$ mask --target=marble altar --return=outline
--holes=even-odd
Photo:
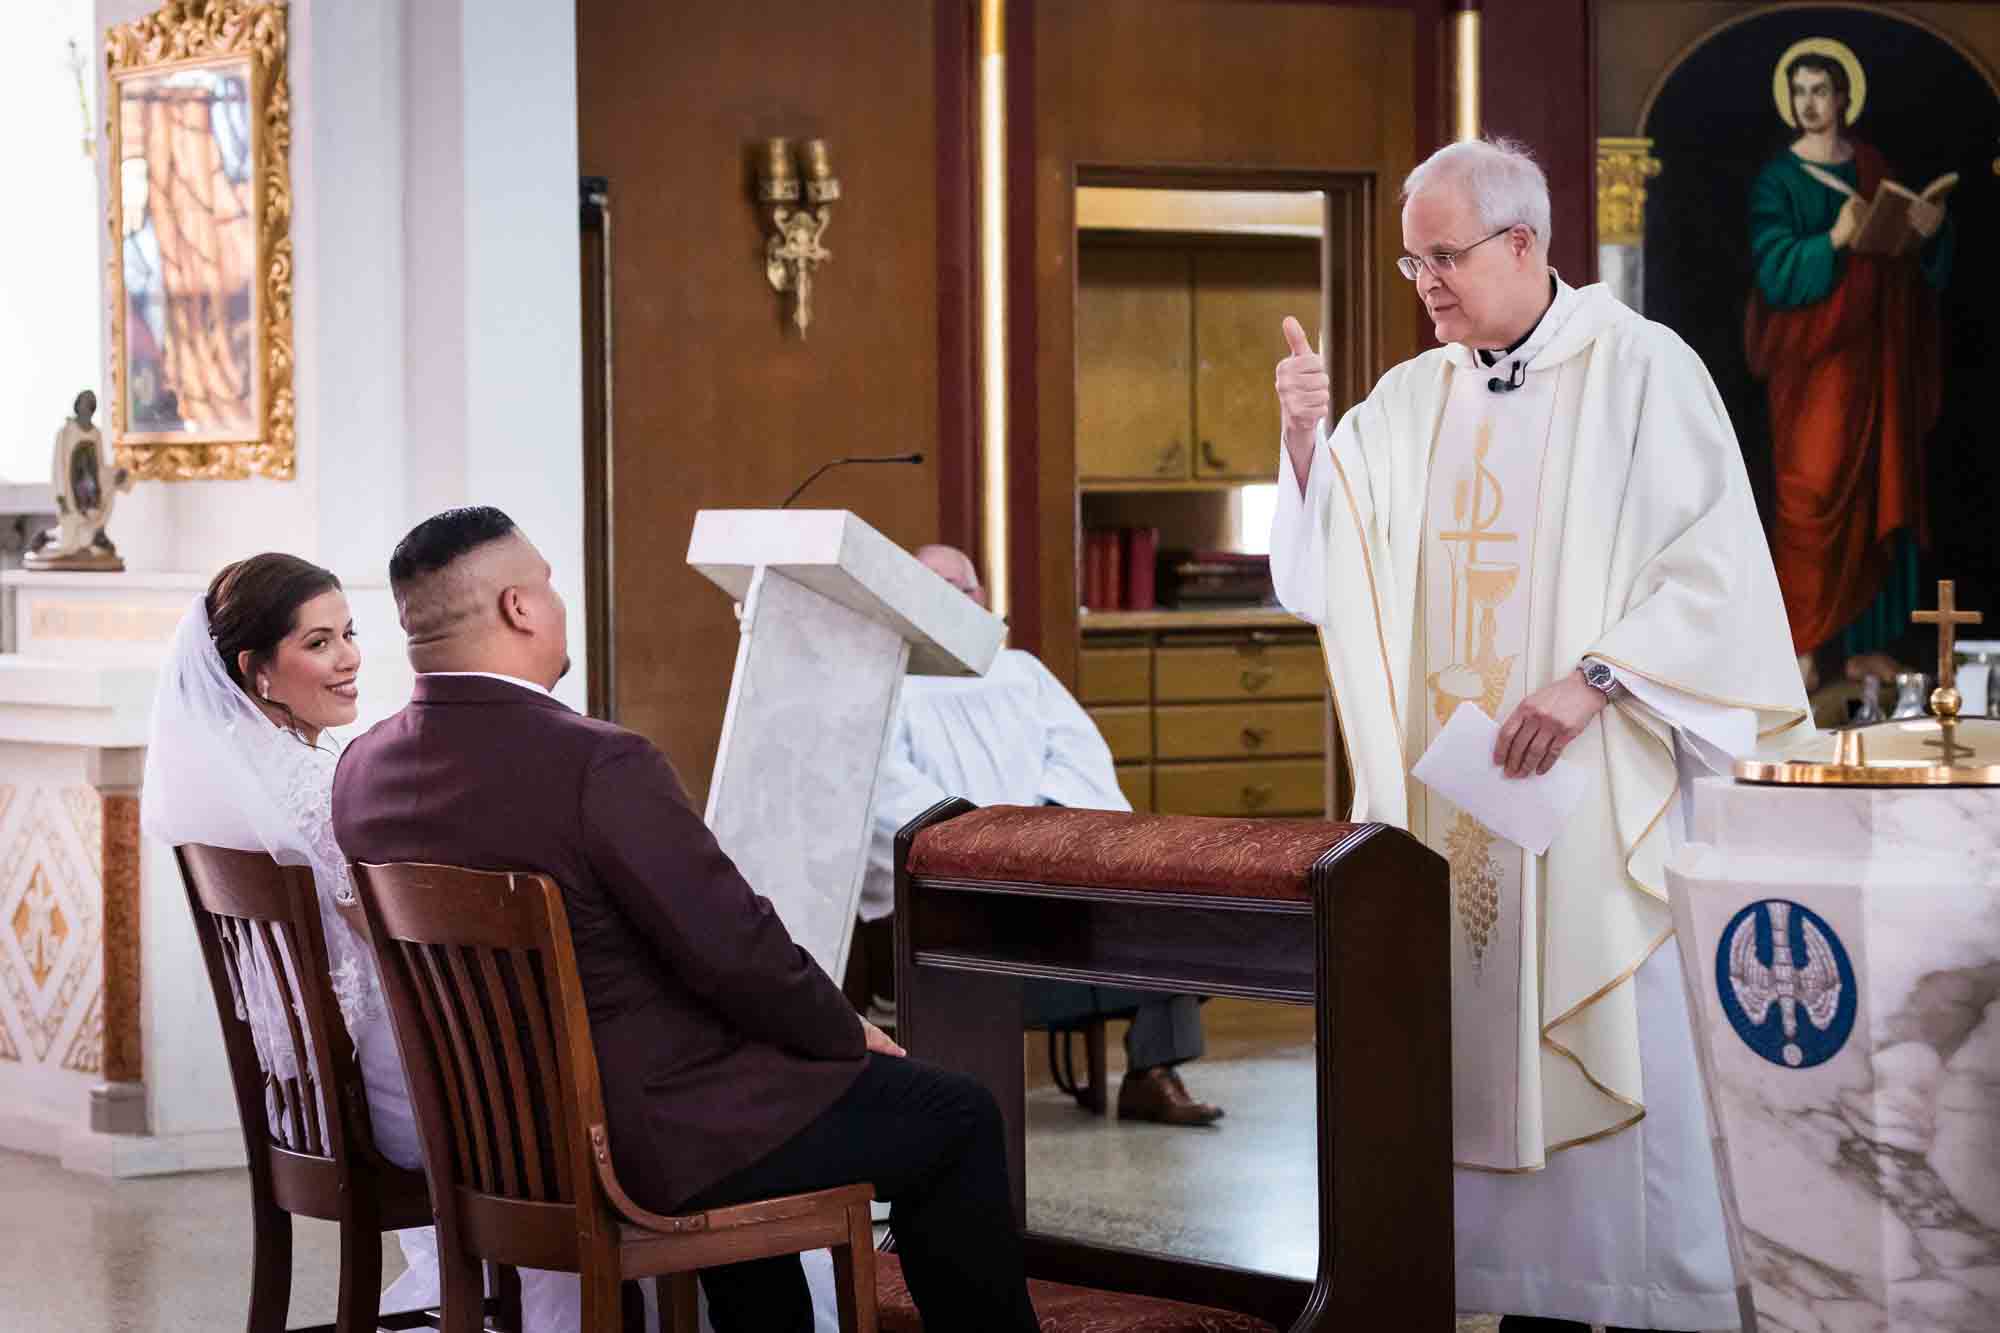
[[[1700,1060],[1707,1085],[1746,1329],[1756,1333],[1989,1333],[2000,1328],[2000,788],[1760,787],[1711,777],[1695,785],[1691,837],[1668,868]]]

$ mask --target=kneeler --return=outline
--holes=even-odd
[[[1317,1271],[1313,1282],[1027,1232],[1030,1278],[1064,1285],[1060,1307],[1036,1291],[1045,1333],[1200,1330],[1257,1327],[1216,1321],[1233,1312],[1281,1329],[1448,1328],[1454,1315],[1450,1100],[1448,867],[1409,835],[1384,825],[1158,816],[1047,807],[979,807],[951,799],[915,818],[896,838],[896,924],[899,1038],[912,1054],[980,1079],[997,1097],[1006,1125],[1014,1209],[1025,1225],[1024,1076],[1018,1025],[1023,980],[1030,978],[1306,1004],[1315,1011],[1316,1162],[1318,1231]],[[882,1329],[916,1329],[885,1264],[880,1304]]]

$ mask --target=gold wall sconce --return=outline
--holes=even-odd
[[[803,339],[812,319],[812,287],[814,270],[832,256],[820,241],[830,220],[831,204],[840,198],[840,182],[832,175],[827,144],[821,139],[808,139],[800,145],[795,169],[792,142],[784,138],[766,139],[757,172],[757,195],[759,203],[770,207],[775,233],[766,240],[766,276],[774,291],[794,294],[794,321]],[[802,192],[806,207],[799,207]]]

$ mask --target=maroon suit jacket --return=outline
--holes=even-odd
[[[419,676],[411,704],[349,744],[338,766],[332,798],[334,828],[344,855],[359,862],[415,861],[545,873],[561,885],[600,1068],[614,1163],[627,1190],[644,1206],[665,1212],[781,1145],[840,1096],[864,1066],[864,1041],[857,1016],[819,966],[793,942],[768,901],[753,891],[714,840],[662,752],[634,733],[577,714],[551,697],[505,681],[473,676]]]

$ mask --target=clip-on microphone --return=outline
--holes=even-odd
[[[1511,392],[1521,387],[1525,382],[1525,366],[1521,361],[1516,360],[1511,364],[1509,376],[1504,380],[1497,376],[1489,378],[1486,386],[1491,392],[1498,393]]]

